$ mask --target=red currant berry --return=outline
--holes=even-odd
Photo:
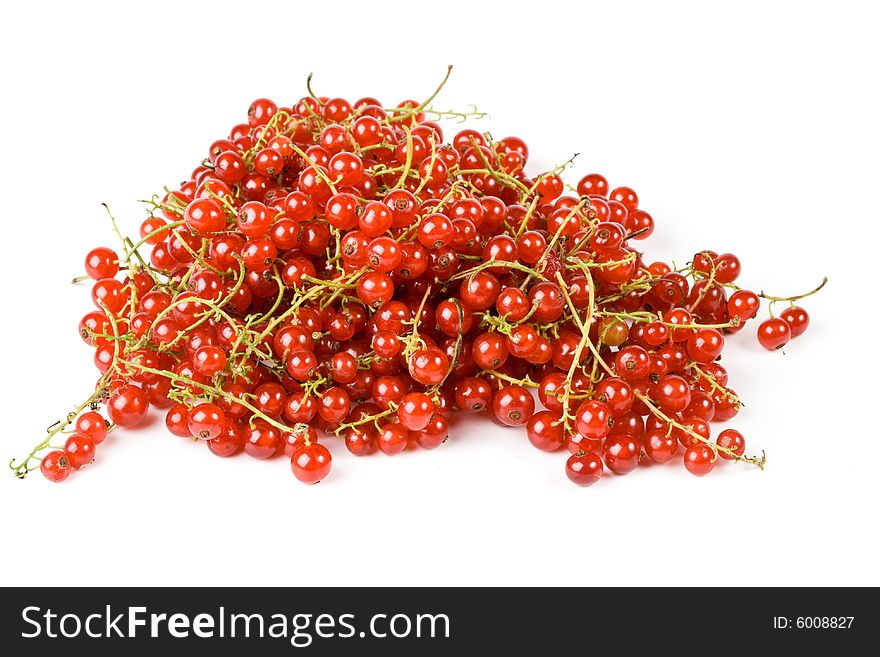
[[[495,332],[485,332],[476,337],[472,344],[471,355],[475,363],[479,368],[487,370],[494,370],[502,366],[507,360],[509,353],[507,345],[507,341],[503,335]]]
[[[71,467],[75,469],[79,469],[89,464],[93,461],[95,456],[96,444],[93,438],[89,435],[76,433],[72,435],[65,441],[64,452]]]
[[[717,434],[716,443],[719,447],[733,452],[733,455],[720,449],[718,453],[723,459],[732,460],[736,456],[742,456],[745,451],[745,442],[744,438],[740,432],[734,429],[727,429]]]
[[[419,392],[412,392],[405,395],[401,400],[397,410],[397,415],[400,422],[407,430],[416,431],[420,431],[426,428],[430,422],[435,412],[435,407],[431,398],[426,394]]]
[[[300,191],[293,191],[286,196],[284,202],[284,212],[286,217],[296,222],[305,222],[314,218],[316,214],[316,210],[312,201],[307,195]]]
[[[374,238],[370,243],[367,249],[367,260],[370,267],[375,271],[386,273],[390,272],[398,267],[402,260],[403,254],[399,244],[395,239],[387,236],[380,236]]]
[[[562,315],[564,308],[564,300],[561,290],[557,284],[550,282],[539,282],[532,286],[528,295],[529,301],[531,306],[536,308],[532,316],[534,321],[540,323],[556,322]]]
[[[392,216],[390,208],[382,202],[376,201],[372,201],[366,205],[363,212],[358,219],[358,224],[361,231],[369,237],[376,237],[386,232],[392,226]]]
[[[759,343],[766,349],[771,351],[783,348],[790,340],[792,336],[791,328],[788,322],[781,318],[771,318],[764,321],[759,325],[757,335]]]
[[[792,306],[784,310],[780,314],[780,318],[788,324],[792,338],[800,336],[807,330],[810,320],[808,313],[802,308],[796,306]]]
[[[379,450],[388,455],[396,455],[406,450],[410,434],[407,428],[400,423],[396,422],[389,422],[382,427],[376,439],[376,442]]]
[[[528,422],[534,412],[534,398],[524,387],[517,385],[508,385],[497,392],[493,399],[493,411],[496,418],[507,426],[520,426]]]
[[[390,301],[394,293],[395,286],[390,276],[383,273],[374,271],[362,275],[358,281],[356,291],[358,297],[363,303],[372,308],[377,308]]]
[[[565,469],[567,477],[574,483],[581,486],[588,486],[593,484],[600,480],[604,470],[602,460],[597,454],[590,452],[579,452],[570,456],[567,461]]]
[[[448,437],[448,421],[441,413],[435,413],[429,424],[424,430],[410,432],[410,434],[423,449],[433,449],[444,443]]]
[[[710,395],[701,390],[691,390],[691,401],[681,414],[685,417],[697,417],[706,421],[710,421],[714,418],[715,408],[714,403]]]
[[[715,454],[711,447],[701,442],[688,446],[684,454],[684,463],[687,470],[697,476],[703,476],[709,473],[715,467]]]
[[[351,404],[349,395],[344,389],[335,386],[327,389],[319,399],[318,414],[327,422],[332,424],[340,422],[348,416]]]
[[[596,386],[594,392],[594,398],[599,401],[605,403],[610,411],[612,416],[617,417],[629,412],[632,407],[635,398],[633,392],[632,386],[621,378],[612,377],[608,377],[599,382]]]
[[[651,360],[649,354],[644,348],[637,345],[629,345],[618,351],[615,357],[615,367],[619,376],[629,381],[633,381],[646,378],[650,372],[651,366]]]
[[[195,371],[209,378],[214,376],[225,368],[227,361],[226,353],[222,348],[212,345],[206,345],[197,349],[193,355],[192,360]]]
[[[85,260],[85,269],[87,274],[93,279],[113,278],[119,272],[119,256],[112,250],[105,247],[97,247],[88,253]]]
[[[741,269],[741,263],[735,254],[725,253],[718,256],[715,260],[715,278],[719,283],[728,284],[733,282],[739,276]]]
[[[76,421],[75,426],[76,433],[87,435],[91,437],[97,445],[103,442],[107,435],[108,427],[106,420],[99,414],[93,411],[89,411],[79,416]]]
[[[63,451],[59,450],[55,450],[46,454],[42,459],[40,465],[41,472],[46,479],[53,482],[59,482],[63,481],[70,475],[72,468],[67,457]]]
[[[108,413],[112,422],[122,427],[131,428],[140,424],[145,418],[149,409],[149,403],[146,393],[136,386],[126,384],[117,388],[111,396],[107,405]]]
[[[210,235],[224,230],[226,226],[226,217],[219,203],[209,198],[198,198],[188,204],[184,214],[184,219],[188,227],[197,234],[204,236]]]
[[[679,447],[679,441],[672,433],[662,429],[652,429],[642,434],[640,439],[643,449],[650,460],[656,463],[665,463],[671,460],[677,453]]]
[[[92,289],[92,298],[96,306],[102,310],[107,309],[114,315],[119,315],[129,301],[129,296],[126,286],[121,282],[112,278],[102,278],[95,283]]]
[[[603,455],[605,463],[609,469],[616,474],[626,474],[637,468],[641,451],[641,447],[634,437],[624,434],[608,436],[605,441],[603,447]]]
[[[244,443],[244,433],[241,427],[237,421],[227,417],[223,424],[220,434],[206,443],[210,451],[214,454],[221,457],[229,457],[238,453],[242,450]]]
[[[167,411],[165,419],[166,428],[174,435],[180,437],[193,437],[189,427],[189,409],[184,403],[177,403]]]
[[[760,306],[760,299],[755,293],[748,290],[738,290],[730,296],[727,302],[727,310],[729,318],[738,317],[742,323],[756,316]]]
[[[691,393],[687,382],[680,376],[673,374],[668,374],[659,379],[659,381],[653,385],[651,392],[652,397],[657,403],[661,410],[668,414],[674,414],[682,411],[689,405],[691,398]]]
[[[210,440],[218,436],[221,432],[226,418],[223,412],[219,407],[212,403],[202,403],[195,407],[189,412],[188,427],[191,435],[202,440]]]
[[[286,359],[286,368],[291,377],[300,382],[305,382],[315,377],[318,364],[317,358],[313,352],[302,349],[298,349],[291,352]]]
[[[479,271],[469,277],[462,283],[459,294],[462,302],[471,309],[478,311],[486,310],[494,304],[501,291],[500,283],[495,275],[487,271]]]
[[[449,367],[448,359],[445,353],[436,347],[429,347],[425,349],[419,349],[412,353],[408,365],[408,370],[411,377],[420,384],[428,386],[440,383],[446,377]]]
[[[594,399],[582,402],[575,413],[576,426],[578,433],[585,437],[595,440],[604,438],[609,432],[613,423],[611,413],[609,407],[602,402]]]
[[[486,410],[491,403],[493,394],[491,386],[482,377],[468,377],[457,383],[455,389],[455,401],[458,408],[466,412],[474,413],[478,413]]]
[[[330,473],[332,462],[332,456],[327,448],[319,443],[312,443],[301,447],[291,456],[291,468],[294,475],[299,481],[308,484],[317,484]]]
[[[711,328],[697,328],[689,337],[687,343],[687,350],[689,357],[698,363],[705,364],[710,363],[720,356],[724,346],[724,339],[721,333],[717,329]]]
[[[253,127],[267,124],[272,117],[277,112],[278,108],[274,102],[265,98],[261,98],[252,102],[247,112],[249,125]]]
[[[283,447],[283,438],[280,430],[262,419],[258,419],[244,429],[244,449],[247,454],[255,458],[262,459],[267,459],[272,457],[279,453],[279,448]]]
[[[529,420],[526,427],[528,439],[533,446],[540,450],[549,452],[559,450],[565,443],[564,429],[559,415],[551,411],[541,411],[534,414]]]

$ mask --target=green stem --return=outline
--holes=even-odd
[[[806,293],[801,294],[788,297],[779,297],[765,294],[762,290],[757,296],[761,298],[769,300],[772,302],[794,302],[815,294],[821,290],[828,282],[828,278],[824,277],[821,283],[814,289]]]

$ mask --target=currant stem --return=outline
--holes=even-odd
[[[400,189],[404,186],[409,175],[412,164],[413,152],[413,138],[412,133],[407,126],[403,126],[406,136],[406,145],[407,149],[406,158],[401,175],[394,189]]]
[[[568,421],[571,417],[569,410],[569,399],[571,392],[573,376],[580,365],[580,360],[584,347],[588,344],[595,353],[595,349],[589,337],[589,331],[595,307],[594,285],[592,278],[586,270],[589,299],[587,314],[582,323],[577,310],[568,293],[561,273],[557,272],[556,276],[563,296],[572,314],[573,319],[581,331],[581,337],[574,352],[572,363],[566,376],[566,384],[561,398],[562,410],[562,419],[565,430],[569,429]]]
[[[828,280],[827,275],[816,288],[806,293],[789,297],[779,297],[765,294],[762,290],[757,296],[761,298],[766,299],[772,302],[794,302],[804,298],[808,297],[817,293],[827,284]]]
[[[30,465],[31,461],[39,459],[38,453],[45,450],[50,449],[50,443],[54,437],[65,430],[79,415],[83,411],[97,401],[103,394],[101,388],[95,390],[87,400],[75,408],[73,412],[69,413],[63,421],[58,421],[47,429],[48,434],[46,438],[35,446],[20,464],[16,465],[16,459],[10,459],[9,466],[17,478],[22,479],[31,471],[39,469],[39,464],[33,466]]]
[[[185,220],[179,220],[181,221],[174,222],[164,225],[148,234],[132,245],[132,251],[136,252],[140,246],[144,245],[151,238],[163,232],[175,229],[186,224]]]
[[[240,405],[252,412],[253,416],[263,420],[286,433],[294,432],[294,428],[284,424],[270,417],[242,398],[231,394],[219,387],[201,383],[186,376],[146,366],[136,362],[126,362],[127,366],[170,379],[174,383],[180,383],[191,388],[198,388],[204,392],[223,398],[231,403]]]
[[[714,390],[726,397],[738,407],[743,405],[739,397],[728,389],[717,382],[714,378],[703,371],[695,361],[691,361],[688,365],[687,369],[692,370],[700,378],[706,381],[712,388]]]
[[[547,282],[547,278],[537,271],[527,266],[515,261],[511,261],[491,260],[493,261],[483,262],[479,265],[475,266],[451,276],[448,281],[453,281],[468,278],[479,272],[489,268],[499,267],[512,269],[523,272]]]
[[[527,387],[538,388],[540,383],[535,382],[529,377],[527,376],[521,379],[517,379],[506,374],[499,372],[496,370],[489,369],[487,370],[482,370],[483,373],[491,375],[501,380],[517,385]]]
[[[534,265],[535,271],[540,271],[540,267],[546,260],[561,237],[563,231],[566,226],[568,220],[588,204],[588,201],[582,199],[579,203],[571,207],[569,212],[566,216],[565,221],[561,222],[540,258]],[[530,280],[531,276],[529,275],[519,288],[524,290]]]
[[[358,426],[370,422],[375,422],[382,418],[387,417],[395,413],[396,413],[396,407],[392,402],[387,410],[371,415],[365,416],[356,420],[339,424],[334,432],[338,437],[345,429]]]

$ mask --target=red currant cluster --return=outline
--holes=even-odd
[[[701,251],[679,271],[660,261],[647,264],[631,242],[649,237],[655,224],[630,187],[611,187],[602,175],[588,174],[568,190],[559,174],[571,163],[534,175],[526,173],[530,149],[518,136],[498,139],[464,128],[447,143],[437,119],[459,115],[409,100],[389,109],[373,98],[349,101],[308,95],[287,108],[263,98],[251,104],[246,121],[209,147],[207,158],[179,188],[153,198],[138,242],[122,237],[122,252],[96,247],[85,259],[95,307],[78,326],[101,375],[94,392],[14,469],[19,477],[38,467],[49,480],[60,481],[89,462],[110,428],[138,426],[152,407],[166,409],[166,425],[173,435],[200,440],[218,457],[243,453],[263,460],[286,454],[297,480],[314,484],[329,474],[334,434],[353,455],[398,454],[411,447],[434,449],[446,441],[453,412],[484,413],[505,426],[525,426],[529,442],[542,451],[570,451],[565,473],[577,484],[593,484],[607,468],[618,475],[632,471],[644,457],[660,464],[676,458],[693,474],[706,475],[720,458],[763,465],[763,458],[746,457],[743,435],[730,428],[711,438],[709,422],[729,420],[741,407],[720,360],[725,334],[738,331],[758,312],[761,295],[736,287],[741,265],[736,255]],[[760,325],[759,340],[774,349],[807,328],[806,312],[795,307]],[[70,435],[62,447],[51,444],[57,434]],[[103,403],[109,422],[96,412]]]

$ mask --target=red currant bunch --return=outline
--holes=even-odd
[[[704,475],[726,459],[763,466],[763,457],[746,456],[744,436],[732,428],[712,436],[710,423],[732,419],[742,407],[721,361],[726,341],[759,313],[761,299],[793,305],[758,328],[760,344],[774,350],[805,331],[810,319],[794,297],[773,297],[738,287],[742,264],[735,254],[701,250],[682,268],[647,260],[635,244],[653,234],[656,225],[635,190],[592,172],[568,188],[561,177],[572,161],[546,171],[532,171],[529,146],[517,135],[498,139],[469,128],[447,136],[439,120],[482,115],[439,111],[428,100],[387,106],[371,96],[351,101],[311,94],[294,101],[254,100],[240,123],[209,145],[203,161],[180,186],[152,198],[137,239],[125,239],[118,250],[96,247],[84,259],[93,305],[77,326],[99,373],[97,384],[74,413],[55,425],[24,461],[12,465],[18,477],[38,468],[54,482],[93,462],[97,448],[112,430],[137,428],[152,410],[162,410],[168,431],[225,458],[243,454],[262,460],[286,459],[297,480],[314,485],[330,475],[334,451],[345,449],[359,457],[441,447],[455,412],[485,415],[504,427],[522,427],[536,449],[566,453],[565,473],[576,485],[592,485],[609,472],[623,476],[646,462],[679,461],[691,474]]]

